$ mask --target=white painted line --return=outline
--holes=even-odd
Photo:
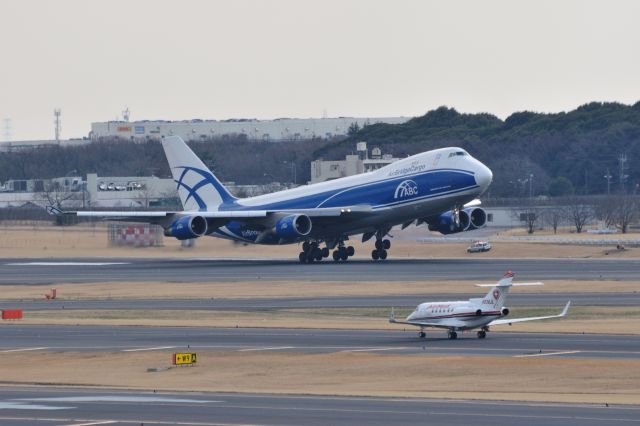
[[[582,351],[576,350],[574,351],[565,351],[557,352],[539,353],[535,354],[517,355],[513,356],[518,358],[523,357],[535,357],[548,356],[559,355],[572,354],[579,353]]]
[[[155,347],[145,348],[125,349],[121,351],[124,352],[128,352],[147,351],[159,350],[168,349],[172,349],[177,347],[175,346],[165,346],[163,347]]]
[[[85,423],[72,423],[67,426],[93,426],[98,425],[113,424],[118,422],[109,420],[107,421],[100,421]]]
[[[49,347],[37,347],[33,348],[22,348],[18,349],[4,350],[0,351],[0,353],[4,353],[19,352],[29,351],[44,350],[49,349]]]
[[[402,350],[409,349],[406,347],[390,347],[388,348],[376,348],[362,349],[344,350],[340,352],[366,352],[381,351]]]
[[[239,352],[260,351],[276,350],[291,349],[295,348],[296,347],[290,346],[284,346],[282,347],[269,347],[257,348],[241,349],[237,351]]]
[[[127,265],[131,263],[125,262],[25,262],[23,263],[7,263],[6,266],[100,266],[123,265]]]

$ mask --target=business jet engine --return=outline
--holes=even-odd
[[[276,223],[274,231],[277,237],[278,237],[282,240],[291,241],[301,237],[307,236],[311,232],[312,224],[310,217],[303,214],[295,214],[282,217]]]
[[[195,216],[184,216],[177,219],[167,228],[165,228],[164,235],[174,237],[179,240],[183,240],[196,238],[205,235],[207,232],[208,227],[206,218],[193,215]]]

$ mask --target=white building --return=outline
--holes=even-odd
[[[357,154],[347,155],[344,160],[334,160],[326,161],[322,159],[316,160],[311,162],[311,178],[310,183],[316,183],[373,171],[400,159],[396,158],[389,154],[383,154],[379,148],[372,148],[370,156],[366,142],[358,142],[356,147],[357,149]]]
[[[336,136],[346,135],[350,126],[356,123],[360,127],[370,124],[380,123],[397,124],[403,123],[411,119],[406,117],[370,118],[359,118],[341,117],[337,118],[296,119],[286,118],[271,120],[241,119],[223,120],[149,121],[138,121],[132,122],[120,121],[98,122],[92,124],[90,139],[94,140],[117,137],[137,141],[149,139],[159,139],[163,137],[174,135],[180,136],[186,140],[219,139],[229,135],[245,135],[248,139],[262,141],[297,140],[316,138],[329,139]]]

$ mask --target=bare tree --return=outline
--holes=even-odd
[[[554,234],[557,234],[557,229],[559,225],[562,221],[565,216],[565,212],[562,208],[558,207],[552,207],[544,211],[544,216],[548,224],[552,227]]]
[[[536,224],[541,220],[542,216],[542,210],[538,207],[533,205],[529,205],[524,207],[515,208],[511,211],[515,218],[521,222],[523,222],[529,234],[533,234],[536,228]]]
[[[584,227],[594,216],[594,209],[592,205],[586,203],[584,199],[579,197],[568,197],[565,202],[568,220],[572,221],[577,233],[581,233]]]

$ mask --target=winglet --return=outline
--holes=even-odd
[[[563,317],[567,315],[568,313],[571,302],[572,301],[568,301],[563,310],[559,316],[559,317]]]
[[[396,322],[395,315],[394,307],[392,307],[391,310],[389,318],[389,322],[391,323],[395,323]]]

